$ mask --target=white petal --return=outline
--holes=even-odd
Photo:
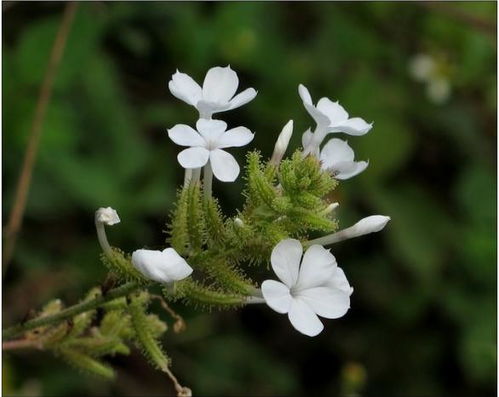
[[[367,123],[363,119],[356,117],[357,118],[352,118],[335,125],[332,125],[329,131],[332,132],[342,132],[351,135],[358,136],[366,134],[372,127],[372,124]]]
[[[209,157],[209,152],[207,149],[200,147],[189,148],[184,150],[178,154],[177,158],[181,166],[188,169],[197,168],[204,166],[207,162]]]
[[[313,136],[313,134],[309,128],[303,133],[302,138],[302,145],[304,149],[311,143]]]
[[[319,316],[331,319],[342,317],[347,312],[350,307],[350,294],[338,288],[318,287],[301,291],[297,297],[297,299],[301,299]]]
[[[336,288],[341,290],[348,294],[349,297],[352,293],[353,289],[350,285],[345,275],[343,270],[339,267],[337,267],[333,275],[328,281],[326,284],[329,288]]]
[[[342,162],[334,164],[330,169],[335,173],[335,178],[341,180],[346,180],[351,178],[357,175],[366,169],[369,163],[364,161],[356,162],[351,162]]]
[[[333,275],[337,265],[335,257],[326,249],[320,245],[313,245],[308,248],[303,257],[303,258],[299,273],[298,280],[296,287],[299,290],[320,286],[325,284]]]
[[[328,117],[311,104],[308,104],[304,102],[304,106],[309,114],[310,114],[319,127],[325,127],[329,126],[330,122],[329,117]]]
[[[291,304],[292,298],[290,294],[290,289],[284,284],[280,282],[272,280],[265,280],[262,284],[261,288],[262,294],[268,306],[277,312],[283,314],[288,313]]]
[[[219,137],[218,142],[218,148],[239,147],[243,146],[247,144],[253,140],[254,136],[248,128],[244,127],[237,127],[227,131]]]
[[[335,163],[342,162],[352,162],[354,159],[354,152],[346,141],[336,138],[332,138],[334,139],[329,140],[323,148],[320,154],[320,158],[323,168],[328,168],[333,167]]]
[[[187,125],[179,124],[168,130],[168,134],[171,140],[175,143],[181,146],[204,146],[205,141],[196,130]]]
[[[311,105],[313,105],[312,99],[308,89],[303,85],[301,83],[298,88],[299,95],[304,103]]]
[[[214,145],[222,135],[226,131],[227,125],[224,121],[218,120],[213,120],[199,119],[196,124],[196,128],[209,145]]]
[[[207,101],[219,103],[228,103],[229,101],[234,95],[237,89],[239,81],[236,73],[228,66],[226,67],[217,67],[211,68],[207,73],[203,85],[203,99]]]
[[[147,278],[160,282],[170,282],[169,278],[165,275],[162,268],[164,264],[163,257],[161,251],[153,250],[140,249],[132,252],[132,264]]]
[[[213,171],[213,173],[218,180],[225,182],[232,182],[236,179],[240,172],[240,168],[237,162],[233,156],[227,152],[220,149],[216,149],[210,152],[210,160]]]
[[[229,109],[234,109],[239,107],[249,102],[255,98],[257,94],[256,90],[252,88],[248,88],[240,93],[230,100],[229,105]]]
[[[352,226],[350,229],[352,229],[352,233],[355,237],[367,234],[381,231],[391,219],[391,218],[387,216],[377,215],[373,215],[362,219]]]
[[[168,265],[166,269],[170,279],[173,281],[181,280],[189,276],[193,271],[192,267],[188,265],[184,258],[179,255],[173,248],[167,248],[162,251],[163,259]]]
[[[310,307],[301,299],[293,299],[290,310],[288,314],[289,319],[294,328],[303,334],[307,335],[312,337],[318,335],[322,331],[324,327],[320,320]]]
[[[329,118],[331,124],[337,124],[341,122],[347,121],[348,117],[348,114],[344,108],[337,102],[332,102],[329,98],[323,97],[319,101],[317,105],[317,109],[324,114]]]
[[[294,287],[298,278],[299,266],[303,251],[301,243],[297,240],[293,239],[286,239],[279,242],[274,248],[271,255],[271,264],[274,271],[281,281],[290,288]]]
[[[177,71],[172,77],[169,83],[169,88],[172,94],[179,99],[180,99],[191,105],[196,106],[196,103],[200,100],[202,96],[202,92],[201,88],[191,77],[184,73]]]

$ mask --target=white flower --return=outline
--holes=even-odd
[[[366,134],[372,127],[372,123],[370,124],[358,117],[351,118],[344,108],[337,102],[333,102],[328,98],[324,97],[319,100],[316,106],[313,104],[311,96],[308,90],[304,85],[299,84],[299,94],[307,111],[314,119],[317,125],[316,129],[314,133],[310,131],[305,132],[303,139],[306,143],[305,152],[308,153],[316,154],[321,143],[328,133],[335,133],[342,132],[351,135],[357,136]]]
[[[262,293],[266,302],[271,308],[279,313],[288,314],[288,318],[295,329],[308,336],[317,336],[323,329],[323,325],[317,316],[331,319],[342,317],[348,310],[350,306],[350,296],[353,291],[348,282],[343,272],[337,265],[335,258],[330,252],[320,245],[314,245],[307,249],[301,262],[303,250],[300,241],[292,239],[286,239],[277,244],[272,252],[271,259],[272,268],[281,281],[267,280],[262,283]]]
[[[96,222],[99,222],[107,225],[110,226],[120,223],[120,219],[117,213],[117,211],[110,207],[102,208],[102,207],[97,210],[95,214],[95,218]]]
[[[226,131],[227,125],[225,122],[218,120],[212,120],[200,119],[196,124],[197,131],[187,125],[179,124],[168,130],[168,134],[172,141],[181,146],[190,146],[190,148],[186,149],[179,153],[178,160],[182,167],[189,169],[194,169],[204,166],[209,161],[213,170],[213,173],[217,179],[226,182],[231,182],[235,180],[239,174],[240,169],[238,164],[232,155],[222,149],[230,147],[240,147],[249,143],[254,137],[250,130],[245,127],[237,127]]]
[[[214,113],[222,112],[242,106],[252,100],[258,94],[253,88],[249,88],[234,96],[239,84],[238,75],[228,66],[226,67],[213,67],[207,73],[204,80],[202,89],[188,74],[177,71],[172,77],[169,83],[169,89],[174,96],[195,107],[199,112],[201,118],[210,119]]]
[[[132,257],[132,262],[136,269],[142,273],[145,277],[161,283],[169,283],[183,279],[189,276],[193,270],[181,256],[172,248],[167,248],[163,251],[155,250],[140,249],[133,252]]]
[[[293,120],[289,120],[287,124],[283,128],[277,139],[272,156],[270,162],[276,165],[278,165],[282,159],[286,151],[293,132]]]
[[[346,141],[337,138],[333,138],[327,142],[327,143],[322,149],[320,153],[320,159],[322,166],[322,168],[332,172],[335,178],[341,180],[346,180],[360,173],[366,169],[369,163],[365,161],[354,161],[354,153],[353,151]]]

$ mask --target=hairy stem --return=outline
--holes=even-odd
[[[2,335],[5,340],[27,331],[39,327],[54,324],[62,321],[81,313],[95,309],[103,304],[113,300],[127,295],[140,287],[139,283],[130,282],[107,292],[105,295],[99,296],[91,300],[80,303],[69,307],[53,315],[33,319],[23,323],[18,324],[3,330]]]

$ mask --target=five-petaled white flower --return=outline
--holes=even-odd
[[[240,147],[250,143],[254,136],[248,128],[244,127],[237,127],[226,131],[227,125],[224,121],[214,120],[199,119],[196,125],[197,131],[187,125],[179,124],[168,130],[168,134],[172,141],[181,146],[190,146],[190,148],[186,149],[179,153],[178,158],[179,163],[185,168],[190,169],[198,168],[204,166],[209,161],[216,179],[226,182],[231,182],[235,180],[239,174],[240,168],[233,156],[222,149],[230,147]]]
[[[323,325],[318,316],[331,319],[342,317],[348,310],[350,306],[350,296],[353,291],[348,282],[342,269],[338,267],[335,258],[330,252],[320,245],[313,245],[307,249],[300,264],[303,251],[301,243],[294,239],[286,239],[277,244],[272,252],[271,259],[272,268],[281,281],[267,280],[262,283],[262,294],[267,304],[278,313],[287,314],[293,327],[303,334],[310,336],[317,336],[323,329]]]
[[[172,77],[169,83],[169,89],[174,96],[195,107],[199,112],[201,118],[210,119],[214,113],[230,110],[241,106],[249,102],[258,94],[253,88],[249,88],[234,96],[239,84],[238,75],[228,66],[226,67],[213,67],[207,73],[204,80],[202,89],[188,74],[177,71]]]
[[[302,139],[304,146],[305,155],[311,153],[317,155],[320,145],[327,134],[342,132],[351,135],[364,135],[372,128],[372,124],[368,123],[360,117],[349,118],[349,115],[343,107],[337,102],[333,102],[328,98],[324,97],[319,100],[315,107],[308,89],[300,83],[299,88],[299,94],[307,111],[314,119],[317,125],[315,132],[313,133],[309,130],[306,131]]]
[[[181,280],[189,276],[193,270],[181,256],[172,248],[167,248],[163,251],[155,250],[140,249],[133,252],[132,257],[132,262],[136,269],[140,271],[145,277],[161,283],[170,283]]]
[[[357,175],[366,169],[369,163],[365,161],[354,161],[354,152],[346,141],[337,138],[333,138],[327,142],[327,143],[322,149],[320,153],[320,159],[323,169],[327,170],[333,173],[333,174],[336,179],[345,180]]]

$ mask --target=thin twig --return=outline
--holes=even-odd
[[[37,154],[44,120],[47,108],[51,98],[55,79],[75,13],[78,2],[68,2],[65,8],[60,27],[57,33],[51,52],[47,67],[40,91],[29,135],[28,145],[26,149],[21,173],[19,177],[13,206],[5,232],[5,237],[3,249],[3,274],[12,258],[18,234],[21,227],[34,166]]]
[[[183,386],[180,384],[175,376],[168,367],[160,369],[167,374],[172,381],[178,397],[191,397],[192,395],[192,391],[187,387]]]

